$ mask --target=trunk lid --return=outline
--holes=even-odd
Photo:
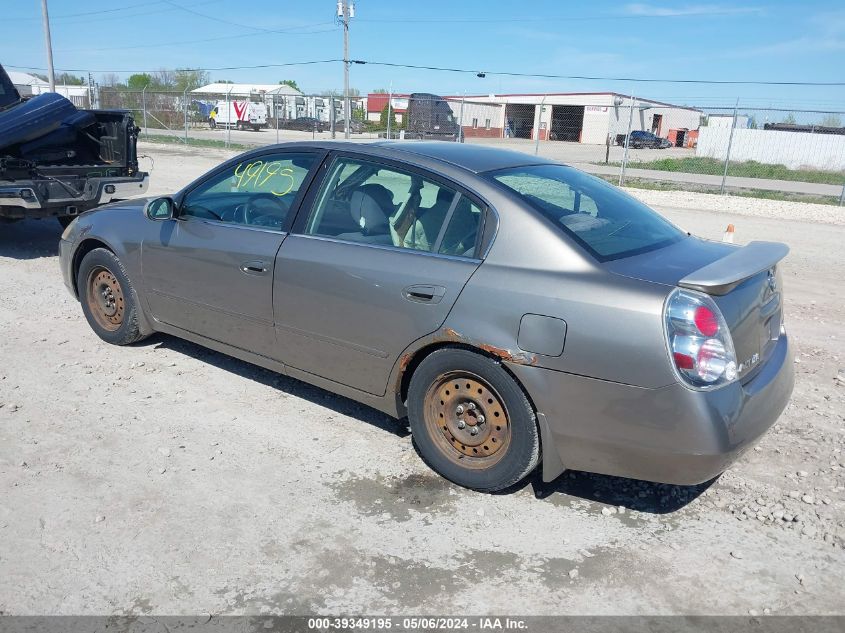
[[[605,268],[615,274],[667,285],[688,288],[709,294],[719,307],[729,327],[736,353],[739,380],[745,382],[751,379],[770,356],[780,335],[783,308],[782,279],[778,264],[789,252],[787,245],[770,242],[752,242],[742,247],[690,237],[665,248],[635,256],[607,262]]]

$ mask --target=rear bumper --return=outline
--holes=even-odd
[[[79,196],[72,196],[67,189],[63,188],[54,181],[24,181],[14,185],[0,185],[0,216],[14,219],[71,216],[113,201],[139,196],[147,191],[149,184],[149,173],[139,172],[133,176],[123,177],[89,178]]]
[[[790,341],[785,333],[780,338],[773,354],[753,379],[744,385],[737,383],[709,392],[694,391],[678,383],[657,389],[646,389],[517,364],[508,366],[528,390],[538,411],[546,417],[553,446],[544,446],[543,451],[556,451],[564,468],[679,485],[698,484],[719,475],[752,446],[776,421],[788,403],[794,384],[794,367]],[[560,474],[544,469],[544,480]]]

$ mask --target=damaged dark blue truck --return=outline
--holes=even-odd
[[[0,65],[0,222],[16,221],[21,219],[55,217],[65,226],[79,213],[103,204],[145,193],[150,177],[139,169],[136,146],[139,132],[130,113],[125,111],[79,110],[65,97],[52,92],[27,98],[21,96],[4,69]]]

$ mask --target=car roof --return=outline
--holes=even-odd
[[[414,157],[419,157],[478,173],[528,165],[557,164],[551,160],[525,153],[473,144],[441,141],[380,141],[360,143],[352,143],[341,141],[304,141],[295,144],[301,147],[315,147],[328,150],[348,150],[401,161]],[[284,145],[291,147],[294,143]]]
[[[454,165],[478,173],[519,166],[553,163],[553,161],[526,153],[480,145],[451,142],[437,141],[419,142],[385,141],[375,144],[383,148],[388,148],[397,152],[414,154]]]

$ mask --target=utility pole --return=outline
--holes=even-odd
[[[349,88],[349,70],[350,66],[349,53],[349,20],[354,17],[354,0],[338,0],[337,7],[337,14],[343,25],[344,43],[343,61],[344,65],[344,135],[345,139],[350,139],[350,122],[351,114]]]
[[[55,92],[55,78],[52,49],[47,0],[41,0],[42,7],[43,25],[44,30],[47,58],[49,86],[51,92]]]

